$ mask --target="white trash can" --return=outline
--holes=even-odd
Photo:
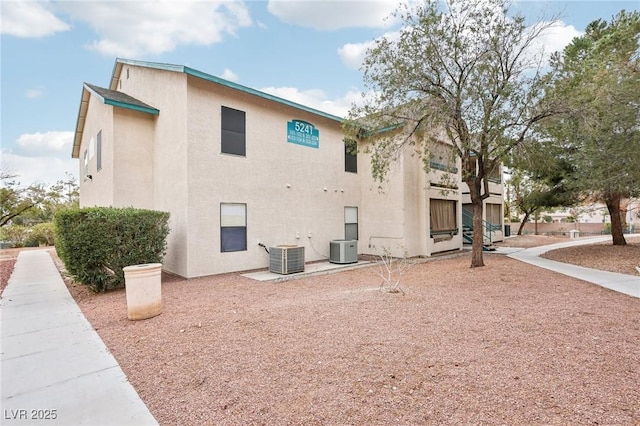
[[[138,320],[147,319],[159,315],[162,311],[161,288],[161,263],[152,263],[148,264],[144,264],[128,266],[123,268],[125,279],[126,294],[128,314],[129,320]]]
[[[578,230],[571,230],[570,229],[569,234],[570,239],[574,239],[579,238],[579,235],[580,231]]]

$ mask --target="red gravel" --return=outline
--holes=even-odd
[[[338,425],[385,424],[599,424],[622,425],[640,424],[640,300],[501,256],[486,254],[484,268],[469,268],[470,258],[467,254],[456,258],[431,261],[414,266],[403,278],[404,295],[381,292],[375,267],[276,283],[265,283],[230,274],[187,280],[163,276],[163,314],[145,321],[127,321],[125,290],[96,295],[70,282],[70,290],[160,424],[213,424],[217,425],[272,424]],[[599,261],[607,257],[607,246],[602,246]]]

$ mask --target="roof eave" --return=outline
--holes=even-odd
[[[273,95],[254,89],[208,74],[186,66],[178,65],[117,58],[113,70],[110,89],[116,91],[121,73],[124,64],[168,71],[179,72],[211,82],[226,87],[265,99],[282,104],[320,116],[334,121],[343,122],[344,118],[331,114]]]
[[[72,158],[79,158],[79,154],[82,136],[84,129],[90,96],[90,93],[84,85],[83,87],[80,106],[78,113],[74,138],[72,149]]]
[[[107,99],[103,98],[103,102],[104,104],[131,110],[147,113],[153,115],[159,115],[159,110],[155,108],[148,107],[144,107],[139,105],[132,104],[125,102],[116,101],[111,99]]]

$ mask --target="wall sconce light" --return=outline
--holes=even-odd
[[[88,178],[90,180],[92,180],[92,175],[89,174],[84,177]]]

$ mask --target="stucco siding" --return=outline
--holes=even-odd
[[[131,111],[125,104],[115,107],[104,105],[97,96],[91,95],[80,147],[81,205],[133,206],[170,212],[170,231],[163,270],[188,278],[212,274],[266,268],[270,257],[259,244],[270,246],[286,244],[304,246],[306,262],[328,259],[330,241],[345,238],[345,207],[356,207],[358,214],[358,254],[379,254],[386,249],[396,256],[430,256],[435,253],[462,249],[462,204],[469,201],[468,190],[457,174],[437,170],[425,171],[421,160],[409,145],[392,165],[386,179],[382,184],[372,179],[371,155],[362,144],[357,155],[357,173],[345,172],[344,136],[340,122],[324,114],[301,108],[242,87],[217,84],[215,78],[176,66],[133,62],[117,63],[110,90],[118,90],[151,107],[146,113]],[[246,205],[246,249],[236,245],[224,251],[221,246],[221,207],[223,203],[238,203]],[[246,155],[233,155],[222,152],[222,107],[243,111],[245,119]],[[456,200],[456,222],[460,232],[449,239],[438,238],[438,243],[430,236],[431,199]],[[288,142],[288,122],[294,120],[310,123],[318,133],[319,143],[317,147]],[[85,173],[83,155],[101,130],[102,138],[102,170],[97,171],[95,152]],[[502,203],[502,185],[491,182],[491,196],[485,202]]]
[[[79,165],[80,207],[107,206],[113,205],[114,187],[114,162],[113,107],[104,104],[94,96],[90,96],[87,116],[79,153]],[[98,148],[97,143],[98,133],[100,133],[102,166],[98,171]],[[85,170],[84,159],[85,150],[89,154],[87,171]]]
[[[407,235],[404,216],[405,196],[403,191],[404,183],[404,176],[405,158],[401,157],[399,161],[392,164],[386,180],[382,182],[374,181],[371,172],[371,155],[365,152],[367,147],[362,146],[361,151],[358,155],[358,166],[362,174],[362,229],[360,246],[364,254],[382,254],[385,250],[390,252],[393,256],[402,257],[407,248]]]
[[[188,224],[187,210],[188,205],[187,122],[187,96],[186,75],[179,73],[136,66],[124,65],[118,89],[160,110],[159,114],[156,118],[153,145],[153,209],[170,212],[170,233],[167,240],[168,248],[163,263],[163,269],[182,276],[188,276],[187,258],[189,245],[187,228]]]
[[[312,261],[328,257],[330,240],[344,238],[344,206],[360,206],[360,191],[358,175],[344,171],[344,145],[340,123],[328,119],[215,85],[190,77],[188,99],[189,145],[189,271],[192,276],[246,269],[262,268],[268,266],[268,255],[257,243],[268,245],[290,244],[305,246],[305,260]],[[247,251],[221,253],[220,245],[220,203],[245,203],[247,207]],[[246,115],[246,157],[221,153],[221,106],[244,111]],[[315,148],[287,143],[287,122],[294,119],[304,120],[314,125],[319,132],[319,147]]]
[[[139,112],[115,108],[114,113],[114,189],[113,206],[122,207],[136,206],[137,208],[154,209],[153,162],[149,160],[154,157],[153,146],[155,116]]]

